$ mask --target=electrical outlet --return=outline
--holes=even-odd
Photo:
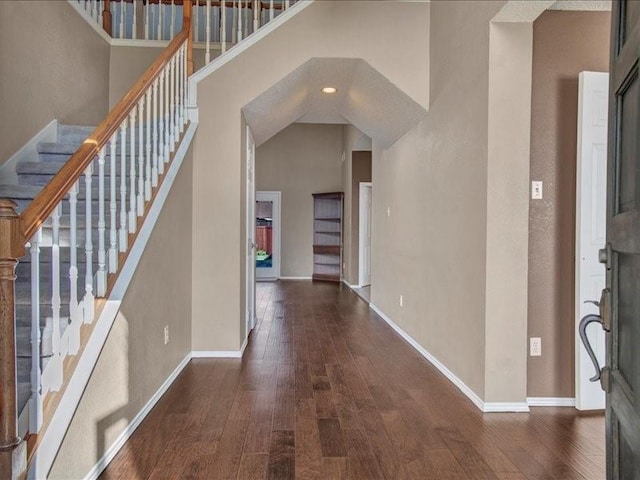
[[[164,329],[164,343],[166,346],[169,342],[169,326],[165,326]]]
[[[539,337],[531,337],[530,340],[530,356],[540,356],[542,355],[541,348],[541,338]]]
[[[401,294],[399,298],[399,303],[400,307],[403,307],[403,297]]]

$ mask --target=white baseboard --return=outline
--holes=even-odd
[[[517,412],[517,413],[530,411],[528,403],[524,402],[484,402],[482,411],[486,413],[499,412]]]
[[[85,480],[96,480],[107,466],[113,459],[142,422],[155,405],[169,388],[191,359],[191,353],[188,353],[169,376],[118,437],[108,449],[103,456],[94,466],[89,473],[85,476]]]
[[[10,185],[18,185],[18,178],[16,170],[16,165],[23,161],[36,161],[38,158],[37,144],[41,142],[53,142],[57,141],[57,135],[58,121],[54,119],[34,136],[22,147],[6,161],[0,167],[0,183]]]
[[[33,457],[28,474],[29,479],[45,478],[51,468],[78,405],[118,312],[124,296],[169,193],[197,128],[197,124],[191,123],[168,169],[154,201],[127,257],[110,295],[99,317],[94,320],[95,324],[93,331],[69,380],[64,392],[45,432],[41,436],[40,444]]]
[[[243,351],[239,350],[237,351],[192,351],[192,358],[242,358]]]
[[[534,407],[575,407],[576,401],[574,397],[528,397],[527,400],[528,405]]]
[[[282,276],[278,278],[281,280],[310,280],[313,278],[310,276]]]
[[[527,403],[521,403],[485,402],[468,386],[458,377],[434,356],[425,349],[408,334],[392,321],[388,316],[372,303],[368,306],[375,312],[405,340],[446,377],[483,412],[528,412],[529,410]]]

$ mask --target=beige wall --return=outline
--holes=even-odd
[[[111,50],[109,70],[109,108],[113,108],[115,105],[134,84],[145,71],[162,52],[165,47],[154,47],[112,46]],[[204,49],[193,49],[194,67],[196,71],[204,65]],[[219,50],[211,50],[211,57],[213,59],[219,55]]]
[[[52,468],[50,479],[72,479],[83,478],[102,456],[106,450],[147,402],[191,349],[191,237],[192,227],[191,204],[192,153],[189,151],[176,179],[124,298],[119,312]],[[165,347],[163,330],[165,325],[169,325],[170,341]]]
[[[610,12],[597,12],[546,11],[533,23],[533,69],[531,123],[531,179],[544,181],[544,200],[531,200],[529,210],[529,256],[528,335],[542,338],[542,356],[528,358],[528,395],[536,397],[574,397],[574,346],[575,338],[574,291],[575,211],[578,75],[582,71],[608,71]]]
[[[241,108],[311,57],[335,57],[362,58],[424,106],[428,104],[428,3],[371,2],[364,10],[360,1],[322,1],[314,3],[276,30],[204,79],[197,87],[200,123],[194,146],[194,222],[193,253],[193,350],[236,350],[240,348],[244,316],[243,278],[245,269],[244,218],[245,187],[242,157],[243,153]],[[416,63],[416,50],[424,49],[424,55]],[[403,29],[389,29],[390,24],[403,25]],[[211,304],[216,304],[216,315],[211,315]],[[262,72],[259,76],[247,74],[256,71]],[[220,85],[234,85],[221,90]],[[218,252],[226,252],[222,259]]]
[[[427,119],[384,152],[373,140],[373,160],[372,269],[374,276],[371,301],[444,364],[479,396],[484,398],[485,352],[485,277],[486,266],[488,103],[489,57],[489,22],[503,2],[431,2],[431,104]],[[398,306],[402,294],[404,307]]]
[[[314,124],[292,124],[263,144],[256,150],[256,190],[281,192],[281,277],[294,276],[311,277],[313,270],[313,202],[312,193],[342,191],[341,181],[342,125]]]
[[[46,0],[42,1],[0,1],[0,115],[3,119],[0,131],[0,163],[4,162],[44,127],[54,119],[67,124],[96,125],[108,111],[109,46],[67,2]]]
[[[358,250],[352,251],[353,238],[358,230],[358,224],[352,217],[353,192],[352,189],[353,180],[352,165],[352,156],[354,151],[371,151],[372,147],[372,143],[370,138],[354,126],[349,124],[344,126],[343,137],[343,147],[344,161],[342,165],[343,189],[345,194],[344,201],[344,237],[343,241],[344,245],[343,251],[344,261],[344,266],[343,277],[349,284],[354,285],[358,283],[357,260]],[[356,268],[353,267],[354,261],[355,256]],[[357,246],[357,237],[355,240]]]

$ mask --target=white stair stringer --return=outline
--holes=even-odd
[[[154,200],[134,242],[112,290],[98,318],[94,320],[94,328],[81,354],[75,369],[69,378],[57,408],[52,415],[48,426],[42,435],[29,467],[28,476],[29,480],[46,479],[82,396],[118,312],[122,301],[159,216],[198,127],[197,122],[191,121],[161,184]]]

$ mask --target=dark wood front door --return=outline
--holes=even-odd
[[[640,83],[639,70],[640,48],[640,1],[636,0],[613,1],[610,83],[610,98],[608,176],[607,246],[600,259],[607,264],[607,288],[604,292],[601,304],[601,314],[607,334],[607,363],[602,372],[601,382],[607,394],[607,467],[609,479],[640,480]]]

